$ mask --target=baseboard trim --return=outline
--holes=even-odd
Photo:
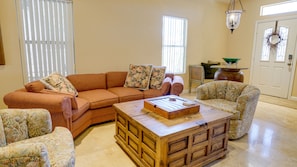
[[[290,95],[289,100],[297,101],[297,97],[295,96],[291,96]]]

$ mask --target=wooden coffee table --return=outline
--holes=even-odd
[[[205,165],[215,160],[225,156],[227,152],[229,122],[231,114],[200,104],[200,111],[195,114],[190,114],[174,119],[167,119],[148,110],[144,109],[144,100],[139,100],[115,104],[113,105],[116,110],[116,122],[115,137],[116,141],[121,147],[133,160],[138,166],[153,167],[189,166],[200,166]],[[173,98],[179,98],[181,97],[175,96]]]

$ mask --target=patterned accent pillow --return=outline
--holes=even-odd
[[[44,78],[40,79],[40,80],[45,86],[48,89],[63,93],[71,94],[77,96],[78,94],[77,90],[75,88],[70,82],[69,80],[60,74],[56,73],[53,73],[48,76]]]
[[[161,89],[162,84],[165,77],[166,67],[167,66],[154,66],[153,68],[151,77],[150,82],[150,88],[153,89]]]
[[[131,64],[129,65],[129,69],[125,82],[124,87],[135,88],[142,90],[145,90],[149,88],[149,84],[152,71],[152,65],[135,65]]]

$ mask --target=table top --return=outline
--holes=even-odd
[[[174,134],[181,131],[193,128],[198,128],[207,124],[215,122],[218,120],[229,118],[233,115],[232,114],[222,111],[216,109],[212,107],[206,106],[200,103],[200,109],[199,113],[186,115],[185,116],[173,119],[167,119],[155,113],[144,108],[144,100],[138,100],[134,101],[127,102],[114,104],[114,106],[117,110],[117,111],[121,112],[144,127],[145,127],[158,136],[165,136],[169,135]],[[165,98],[163,96],[156,98]],[[155,97],[150,99],[156,99]],[[173,95],[169,95],[173,97]],[[187,100],[189,99],[184,99]]]
[[[235,65],[237,64],[232,64],[230,65],[215,65],[211,66],[211,68],[215,68],[228,69],[234,69],[245,70],[249,68],[246,67],[242,67]]]

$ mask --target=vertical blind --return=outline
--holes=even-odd
[[[25,80],[29,82],[35,80],[39,79],[50,74],[50,73],[57,72],[65,76],[74,73],[74,52],[73,31],[72,0],[17,0],[18,2],[20,15],[19,19],[22,30],[21,38],[23,38],[22,49]]]
[[[167,72],[175,73],[178,74],[185,73],[185,64],[186,52],[187,30],[187,19],[169,16],[163,16],[163,20],[162,41],[162,65],[167,67]]]

